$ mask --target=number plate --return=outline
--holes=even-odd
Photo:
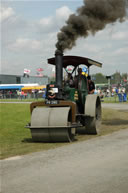
[[[59,101],[57,100],[48,100],[44,102],[46,103],[44,104],[48,104],[46,105],[50,104],[54,105],[55,104],[59,104]]]

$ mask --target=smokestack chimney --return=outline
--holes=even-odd
[[[57,50],[55,53],[55,57],[56,71],[56,85],[60,88],[62,88],[63,72],[63,53],[61,51]]]

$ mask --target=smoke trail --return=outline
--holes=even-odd
[[[66,21],[66,25],[62,27],[60,31],[57,35],[58,40],[56,44],[56,48],[62,52],[66,49],[70,49],[74,46],[77,39],[77,38],[82,37],[87,37],[90,33],[94,35],[97,31],[104,29],[107,24],[113,23],[119,20],[119,22],[123,22],[125,20],[126,12],[126,7],[128,4],[128,0],[84,0],[84,5],[81,7],[77,9],[77,13],[75,14],[70,15],[68,20]]]

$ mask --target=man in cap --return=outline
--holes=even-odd
[[[94,94],[95,88],[94,82],[91,80],[91,76],[89,76],[87,77],[88,83],[88,90],[89,94]]]
[[[79,81],[83,75],[82,74],[82,68],[78,68],[77,73],[78,71],[78,75],[74,77],[76,78],[74,78],[75,88],[79,89],[78,88],[79,84],[78,86],[79,82]]]

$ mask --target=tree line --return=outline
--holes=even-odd
[[[122,74],[119,72],[115,72],[115,73],[109,76],[109,77],[104,75],[101,73],[93,74],[92,76],[92,80],[96,83],[94,84],[108,83],[108,78],[110,78],[111,82],[111,84],[119,85],[122,84],[120,85],[124,85],[128,84],[128,73],[124,73]]]

